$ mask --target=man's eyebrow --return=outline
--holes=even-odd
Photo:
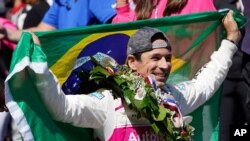
[[[163,56],[163,55],[159,53],[153,53],[150,55],[155,56]],[[164,56],[172,56],[172,53],[170,53],[165,55]]]

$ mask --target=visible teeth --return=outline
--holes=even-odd
[[[166,75],[164,74],[155,74],[156,76],[160,76],[164,77]]]

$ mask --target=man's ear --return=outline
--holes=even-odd
[[[137,69],[136,65],[137,61],[135,57],[132,55],[128,55],[127,58],[127,64],[132,70],[136,70]]]

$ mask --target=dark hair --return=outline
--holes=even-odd
[[[137,20],[148,19],[150,18],[152,11],[156,5],[153,5],[153,0],[134,0],[135,6],[136,4],[135,11],[137,15]]]
[[[140,53],[136,53],[132,54],[135,58],[137,61],[141,61],[141,56],[143,52],[138,52]]]
[[[166,7],[163,14],[165,15],[163,16],[168,16],[172,14],[173,13],[178,13],[184,8],[187,3],[188,0],[168,0]]]
[[[137,15],[137,20],[148,19],[149,19],[154,8],[158,5],[158,0],[157,2],[154,6],[153,4],[153,0],[133,0],[136,6],[135,9],[135,11]],[[166,7],[163,14],[164,16],[168,16],[172,14],[173,13],[177,13],[181,11],[187,3],[188,0],[168,0]]]

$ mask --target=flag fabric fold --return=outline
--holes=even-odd
[[[173,57],[173,66],[168,83],[176,83],[187,80],[192,78],[202,65],[208,61],[211,53],[219,47],[221,40],[225,34],[221,24],[221,20],[228,11],[226,11],[197,13],[193,14],[168,17],[160,19],[155,19],[145,20],[127,23],[99,25],[79,28],[46,32],[39,32],[35,33],[38,37],[41,43],[41,47],[34,43],[30,33],[23,33],[21,38],[13,55],[10,72],[5,82],[5,95],[7,106],[12,116],[15,120],[24,140],[31,140],[42,141],[47,140],[64,141],[68,140],[72,141],[76,140],[93,140],[93,131],[90,129],[75,127],[69,124],[58,122],[53,120],[45,106],[41,100],[40,95],[44,93],[51,93],[62,90],[66,94],[76,94],[84,84],[78,78],[78,72],[82,70],[89,72],[93,67],[88,58],[97,52],[101,52],[109,55],[116,59],[119,64],[124,64],[126,55],[126,47],[129,37],[138,29],[145,26],[155,27],[165,32],[172,45]],[[218,102],[220,90],[216,95],[201,107],[191,114],[195,120],[190,124],[196,128],[194,140],[217,140],[218,112]],[[245,22],[244,18],[239,15],[235,15],[236,19],[240,26],[243,26]],[[61,87],[51,87],[50,84],[59,83]]]

